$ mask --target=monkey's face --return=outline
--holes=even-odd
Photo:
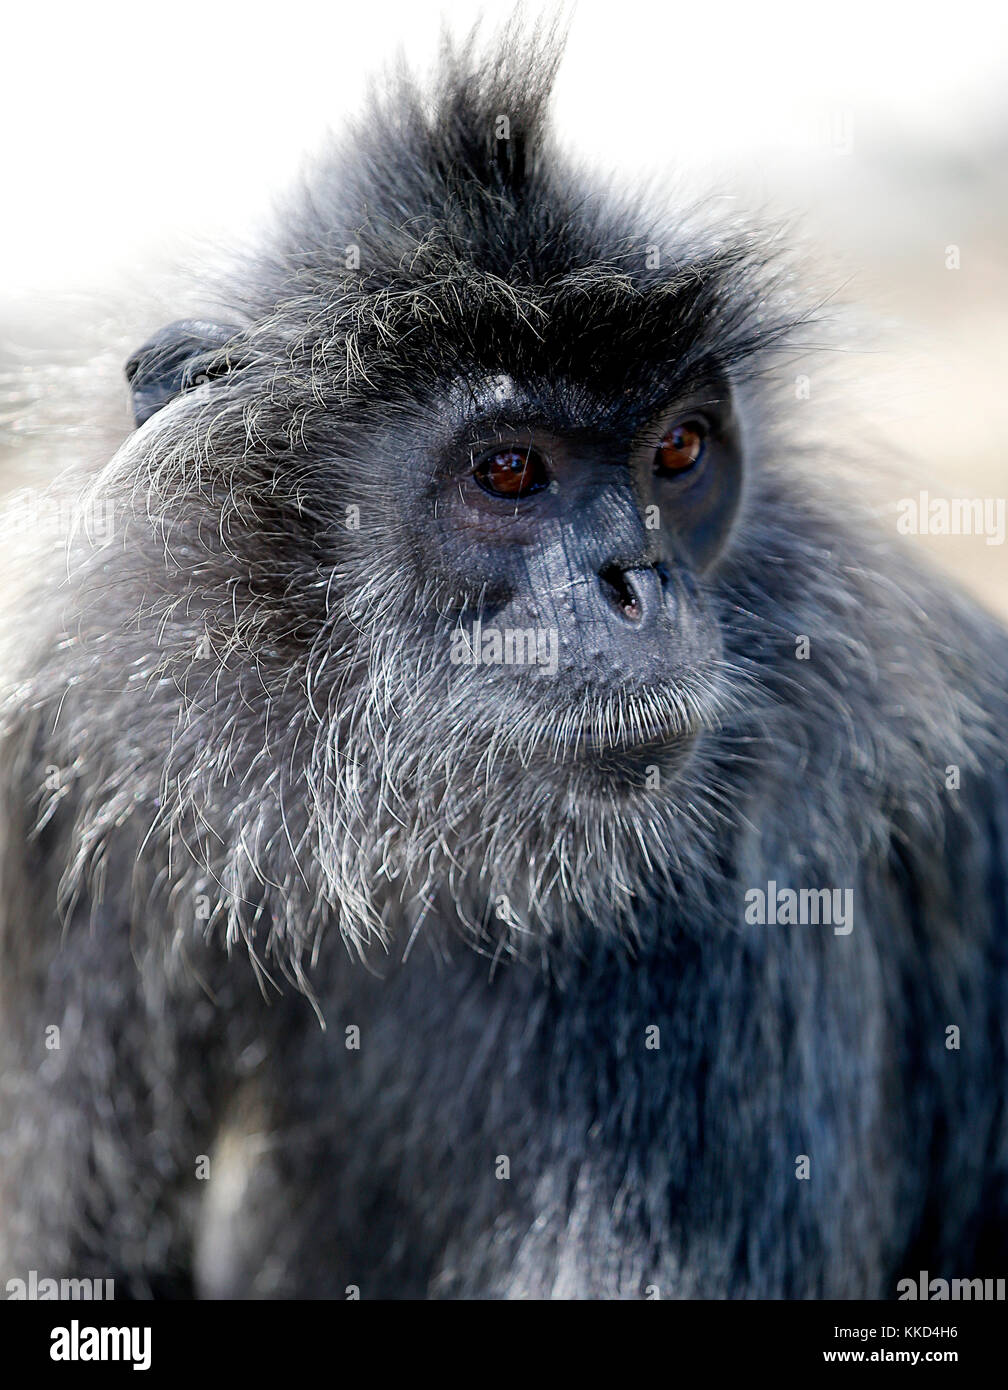
[[[387,434],[378,445],[383,467],[390,468],[390,498],[409,518],[408,561],[440,594],[442,662],[449,702],[463,697],[467,718],[553,781],[575,773],[580,786],[613,794],[631,793],[654,766],[673,771],[699,734],[717,718],[721,637],[705,586],[728,541],[743,485],[741,447],[728,386],[717,379],[661,401],[596,400],[584,385],[522,382],[517,369],[451,390],[428,415],[423,430]]]
[[[364,580],[365,603],[349,602],[358,631],[367,634],[369,691],[395,691],[377,722],[387,779],[410,808],[422,808],[409,836],[391,851],[392,866],[438,860],[448,868],[452,902],[485,930],[485,901],[504,903],[514,931],[558,918],[556,896],[611,922],[622,891],[647,870],[655,888],[678,866],[667,850],[682,808],[697,805],[699,786],[716,795],[718,776],[695,755],[709,733],[719,728],[734,697],[724,654],[719,570],[732,536],[743,487],[741,431],[726,380],[714,374],[686,390],[630,394],[527,375],[503,358],[500,372],[475,371],[395,413],[395,424],[357,443],[368,452],[372,479],[350,549],[383,578],[383,590]],[[604,845],[603,873],[591,862]],[[658,871],[646,868],[650,854],[662,862]]]

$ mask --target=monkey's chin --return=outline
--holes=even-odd
[[[584,739],[576,749],[560,754],[554,764],[554,773],[566,781],[572,793],[588,797],[625,798],[654,795],[680,774],[692,758],[703,735],[697,730],[653,740],[630,743],[608,743],[604,746]]]

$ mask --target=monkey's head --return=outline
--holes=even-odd
[[[405,82],[373,106],[288,209],[266,251],[239,266],[218,293],[222,313],[169,325],[135,354],[127,370],[138,429],[115,463],[135,567],[143,556],[144,622],[126,612],[120,636],[166,705],[165,734],[151,737],[150,763],[160,778],[154,834],[180,832],[233,930],[253,934],[241,907],[282,886],[267,913],[275,934],[305,941],[332,911],[357,935],[390,920],[395,905],[451,901],[469,925],[552,930],[580,919],[614,924],[634,893],[670,888],[717,814],[726,723],[747,703],[737,663],[725,650],[731,553],[753,461],[746,420],[746,384],[783,333],[766,264],[746,230],[709,231],[679,208],[666,221],[575,172],[552,150],[543,120],[556,54],[509,44],[493,64],[449,54],[433,101]]]

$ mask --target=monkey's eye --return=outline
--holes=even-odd
[[[694,467],[703,456],[709,429],[705,421],[698,419],[687,419],[672,426],[660,443],[655,454],[655,472],[667,475],[680,474]]]
[[[518,499],[526,497],[547,487],[549,481],[546,461],[538,451],[532,448],[505,448],[483,459],[474,469],[474,476],[483,489],[495,496]]]

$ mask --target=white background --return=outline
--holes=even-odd
[[[0,109],[7,208],[0,226],[2,278],[9,288],[77,283],[135,259],[140,249],[184,231],[206,234],[246,225],[326,130],[357,105],[367,79],[402,49],[422,71],[436,48],[441,16],[462,32],[485,10],[493,23],[507,9],[454,0],[367,0],[363,3],[134,1],[122,3],[8,5],[3,17]],[[969,161],[1000,138],[1002,160],[1008,149],[1004,91],[1008,83],[1004,4],[781,3],[773,0],[702,3],[583,0],[573,10],[568,51],[555,98],[558,125],[572,145],[624,171],[706,169],[712,161],[756,172],[821,151],[823,124],[850,111],[858,139],[891,140],[945,162]]]

